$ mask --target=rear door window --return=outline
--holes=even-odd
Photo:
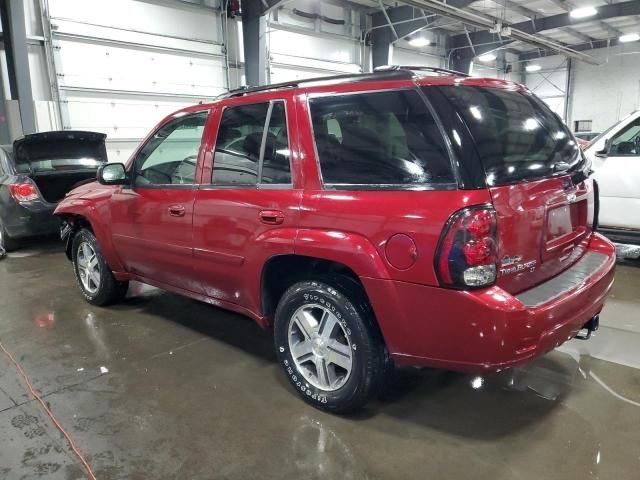
[[[459,86],[426,87],[440,90],[456,110],[461,114],[469,128],[486,173],[487,183],[491,186],[544,178],[551,175],[565,172],[576,166],[583,158],[573,136],[559,118],[540,100],[530,93],[511,90],[458,85]]]
[[[416,90],[403,90],[316,97],[310,99],[310,108],[317,151],[324,185],[332,187],[349,186],[407,188],[445,184],[451,184],[455,181],[444,139],[425,102]]]
[[[255,186],[259,184],[291,184],[290,155],[285,106],[285,101],[277,101],[228,107],[224,109],[218,133],[215,149],[212,184],[223,186]]]

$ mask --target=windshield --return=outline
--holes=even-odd
[[[437,87],[462,116],[469,128],[485,170],[488,184],[492,186],[544,178],[550,175],[567,172],[581,163],[582,157],[579,147],[568,129],[556,115],[540,100],[531,93],[500,89],[458,85]]]

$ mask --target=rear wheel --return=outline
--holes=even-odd
[[[348,297],[346,291],[321,281],[305,281],[294,284],[284,293],[277,307],[274,329],[275,344],[279,360],[289,380],[300,396],[315,407],[335,413],[347,413],[361,408],[377,391],[383,379],[385,370],[385,347],[371,317],[364,311],[355,307],[358,303],[358,299]]]
[[[117,281],[103,258],[97,240],[91,231],[83,229],[74,237],[72,249],[72,257],[76,279],[82,293],[87,301],[94,305],[102,306],[119,302],[125,297],[128,287],[128,282]]]
[[[18,240],[11,238],[6,231],[3,224],[0,221],[0,250],[4,249],[7,253],[19,249],[19,244]]]

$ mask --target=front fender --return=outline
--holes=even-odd
[[[54,215],[69,220],[80,217],[85,219],[90,225],[101,249],[102,254],[107,264],[112,271],[117,272],[124,272],[124,266],[115,252],[112,241],[112,236],[108,226],[110,222],[110,212],[107,203],[96,203],[95,201],[77,197],[68,197],[58,204],[54,211]],[[75,224],[73,228],[77,228]]]
[[[390,275],[376,248],[366,237],[352,233],[319,229],[300,229],[297,235],[294,248],[295,254],[325,259],[337,262],[347,266],[360,277],[365,277],[383,279],[389,279]]]

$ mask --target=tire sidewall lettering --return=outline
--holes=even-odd
[[[277,345],[276,352],[279,358],[280,362],[288,376],[290,382],[295,389],[299,391],[302,396],[319,404],[326,405],[332,397],[340,396],[343,387],[333,392],[325,392],[314,387],[305,381],[303,376],[297,369],[293,361],[286,336],[283,338],[279,338]],[[359,355],[359,351],[356,346],[356,341],[353,337],[353,333],[347,321],[343,312],[344,307],[337,306],[338,299],[326,298],[326,295],[337,296],[338,292],[332,289],[328,289],[328,293],[319,294],[311,292],[302,292],[298,300],[294,300],[291,305],[287,305],[287,310],[291,313],[304,304],[318,304],[326,308],[334,315],[342,326],[345,334],[348,338],[349,343],[354,354],[354,367],[352,375],[357,374],[358,369],[357,364]],[[311,282],[314,288],[318,288],[319,284]]]

